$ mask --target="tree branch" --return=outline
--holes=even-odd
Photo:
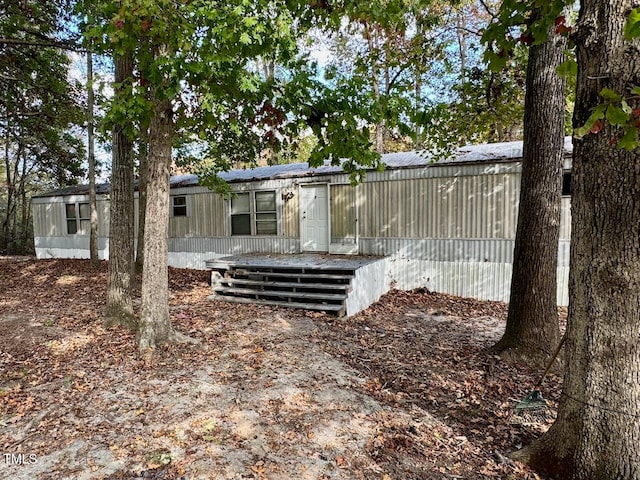
[[[43,115],[48,117],[49,115],[43,112],[14,112],[14,113],[2,116],[0,116],[0,120],[7,120],[11,118],[20,117],[33,117]]]
[[[497,18],[496,14],[491,10],[485,1],[486,0],[479,0],[481,5],[482,5],[487,13],[491,16],[493,20],[496,20]]]
[[[34,46],[51,47],[82,53],[86,51],[86,50],[75,43],[51,40],[33,40],[9,38],[0,38],[0,45]]]

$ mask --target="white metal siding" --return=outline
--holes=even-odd
[[[516,225],[519,190],[519,175],[512,174],[476,176],[443,177],[402,181],[366,182],[360,186],[361,194],[358,199],[359,218],[361,235],[368,237],[419,237],[442,238],[514,238]]]

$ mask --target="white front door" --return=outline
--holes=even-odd
[[[320,252],[327,252],[329,249],[329,231],[328,198],[327,185],[309,185],[300,187],[300,193],[301,237],[301,247],[302,251]]]

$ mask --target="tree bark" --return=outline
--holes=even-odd
[[[152,88],[153,113],[149,128],[149,143],[146,218],[146,224],[144,236],[144,260],[142,280],[142,301],[139,328],[137,334],[138,350],[143,353],[151,352],[158,346],[166,343],[183,342],[196,343],[193,339],[175,331],[172,326],[169,313],[168,270],[168,244],[170,172],[174,129],[172,103],[163,90],[164,84]],[[161,45],[154,54],[161,57],[169,55],[168,49]]]
[[[149,142],[149,119],[145,114],[141,120],[139,125],[140,131],[138,143],[138,166],[139,170],[138,185],[138,222],[137,241],[135,261],[135,268],[138,273],[142,272],[144,263],[144,235],[146,223],[147,188],[148,170]],[[148,55],[152,55],[150,39],[144,36],[140,41],[140,48],[139,65],[141,80],[141,87],[144,88],[146,99],[150,101],[150,89],[148,81],[145,77],[149,68],[149,59]],[[145,80],[143,84],[142,79]]]
[[[367,42],[369,53],[377,52],[380,55],[380,46],[378,34],[368,23],[365,23],[363,27],[363,35]],[[380,64],[375,60],[372,65],[371,79],[372,83],[372,89],[374,97],[378,103],[380,103],[381,95],[380,87],[381,77],[382,77]],[[374,129],[375,140],[374,145],[375,151],[382,155],[385,151],[385,145],[384,141],[385,133],[385,128],[384,121],[380,120],[375,124]]]
[[[138,333],[138,347],[140,351],[146,351],[169,341],[173,332],[169,316],[168,301],[168,256],[169,186],[173,129],[173,114],[170,100],[159,96],[156,89],[153,93],[154,110],[150,126],[147,189],[147,218],[144,242],[145,250],[144,255],[145,259],[142,278],[142,299],[140,325]]]
[[[458,52],[460,59],[460,78],[462,83],[466,82],[466,77],[467,55],[468,51],[466,39],[468,34],[465,32],[466,20],[461,10],[456,12],[456,33],[458,48]]]
[[[116,124],[113,128],[112,163],[110,206],[109,259],[109,277],[105,321],[107,325],[121,324],[133,329],[136,325],[132,303],[132,286],[134,275],[134,220],[133,185],[133,143],[130,137],[130,124]],[[121,55],[114,55],[116,89],[114,101],[118,101],[118,97],[126,94],[127,85],[131,84],[133,72],[133,53],[129,50]]]
[[[560,478],[587,480],[639,480],[640,473],[640,339],[640,150],[624,151],[611,144],[611,140],[619,135],[619,130],[606,124],[600,132],[574,140],[570,290],[563,391],[556,422],[540,439],[515,455],[536,468]],[[623,29],[628,14],[634,6],[632,0],[585,0],[581,4],[576,40],[578,71],[574,127],[583,125],[596,105],[602,101],[599,93],[604,87],[628,96],[630,86],[640,85],[640,40],[624,41]],[[636,98],[629,103],[634,108],[640,107]]]
[[[139,169],[138,192],[138,227],[135,266],[136,272],[142,272],[144,261],[144,235],[146,224],[147,189],[148,169],[148,158],[149,150],[148,146],[149,138],[149,125],[145,123],[141,126],[139,144]]]
[[[2,248],[0,252],[4,254],[9,254],[10,228],[10,213],[12,208],[13,194],[13,185],[11,173],[11,166],[9,148],[9,129],[7,124],[5,132],[4,159],[5,168],[7,195],[7,204],[5,217],[3,221],[3,225]]]
[[[538,366],[547,364],[560,340],[557,309],[557,263],[560,223],[560,213],[564,132],[566,80],[557,74],[556,69],[564,60],[566,38],[550,32],[548,40],[544,43],[530,47],[526,83],[522,171],[518,219],[515,243],[509,306],[505,334],[492,350],[513,361],[522,361]]]
[[[33,235],[28,235],[29,231],[28,227],[32,222],[29,214],[27,194],[27,182],[29,174],[28,161],[27,155],[23,155],[21,159],[21,172],[18,192],[20,197],[20,234],[18,235],[19,241],[18,243],[19,249],[18,253],[23,254],[23,255],[31,251],[30,238]]]
[[[97,266],[99,262],[98,253],[98,225],[96,195],[96,169],[94,147],[95,147],[94,134],[94,103],[93,80],[93,57],[91,51],[87,51],[87,128],[88,136],[87,140],[88,146],[88,164],[89,186],[90,224],[90,258],[92,265]]]

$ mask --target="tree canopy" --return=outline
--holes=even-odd
[[[2,13],[0,23],[0,41],[3,45],[0,55],[0,132],[3,144],[3,173],[6,189],[3,195],[4,208],[1,251],[19,253],[29,251],[31,226],[28,202],[32,194],[44,189],[76,183],[83,172],[82,163],[84,147],[79,137],[84,120],[81,89],[68,75],[70,60],[61,49],[73,46],[72,39],[65,30],[60,12],[63,4],[55,1],[34,2],[8,2],[2,2]]]

